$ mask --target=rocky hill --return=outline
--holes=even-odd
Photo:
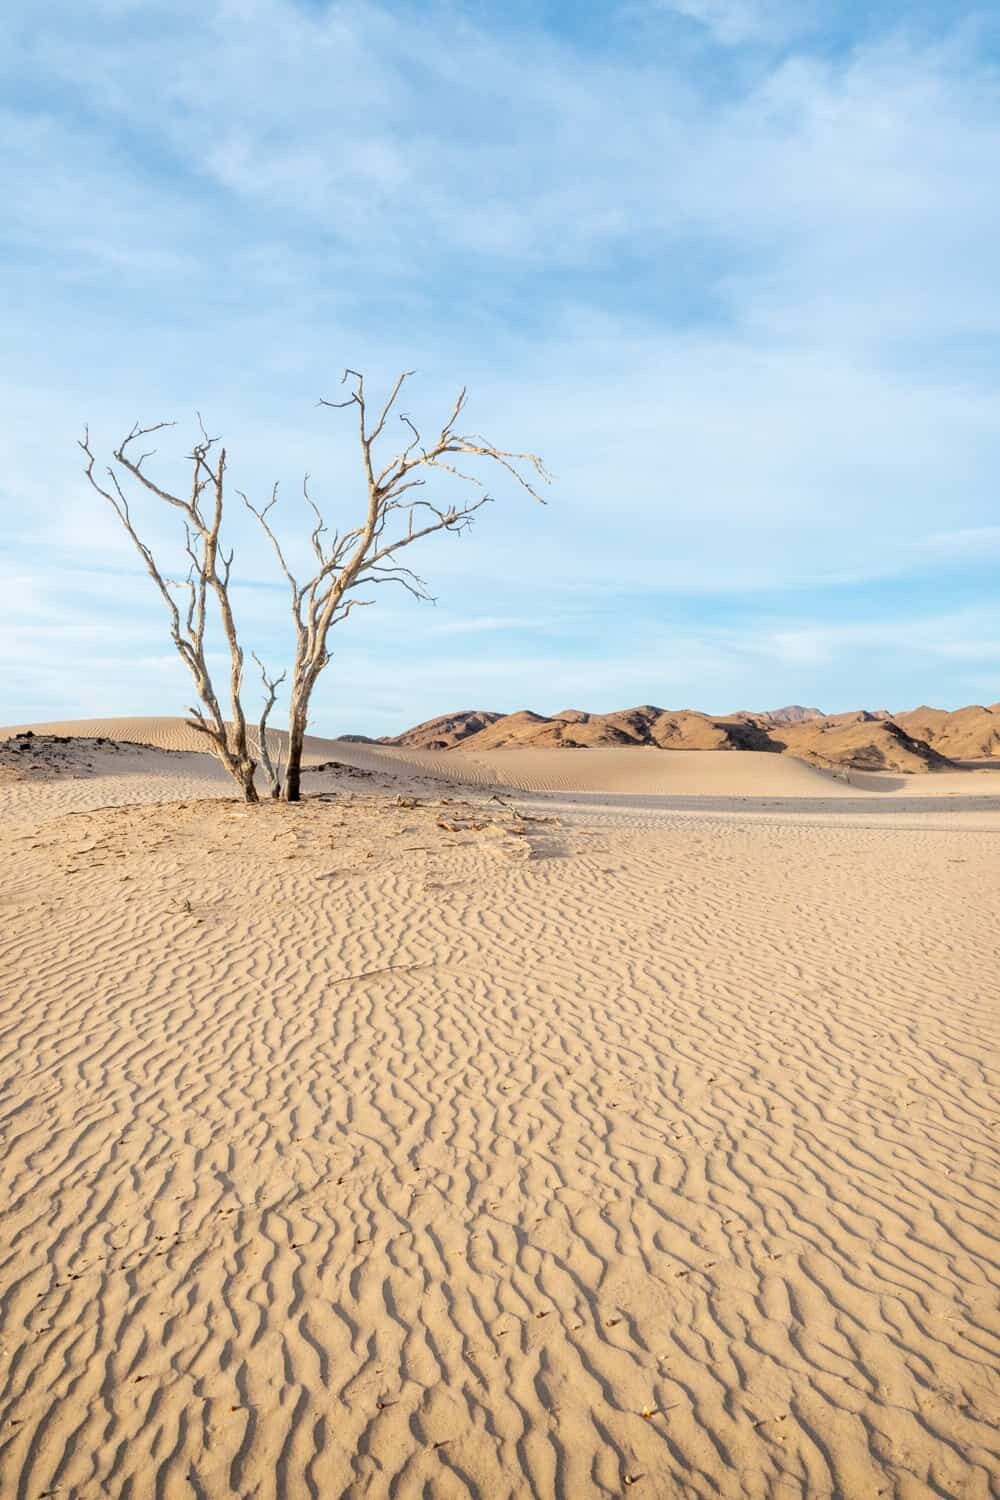
[[[526,710],[493,718],[491,723],[460,741],[463,749],[488,750],[523,747],[586,748],[600,746],[652,746],[683,749],[776,749],[766,732],[749,721],[716,719],[690,710],[669,712],[650,705],[606,714],[592,714],[572,708],[548,717]]]
[[[462,710],[449,714],[442,715],[419,724],[395,737],[383,737],[381,743],[411,749],[440,751],[451,749],[505,717],[501,713],[485,710]]]
[[[649,704],[601,715],[571,708],[549,716],[526,710],[504,715],[493,711],[465,710],[432,719],[382,743],[413,749],[479,751],[518,748],[648,747],[689,750],[753,750],[792,754],[820,766],[921,773],[950,767],[955,755],[972,760],[991,753],[989,749],[967,754],[965,746],[994,746],[1000,755],[1000,712],[995,709],[960,710],[953,714],[927,709],[894,718],[885,710],[862,710],[829,716],[798,706],[757,714],[747,711],[718,718],[690,709],[670,711]],[[926,721],[928,733],[919,732]]]
[[[989,706],[973,705],[951,712],[924,706],[895,716],[895,721],[912,735],[926,741],[942,754],[958,761],[1000,758],[1000,701]]]
[[[799,705],[788,705],[781,708],[760,713],[756,713],[752,711],[742,711],[739,716],[748,718],[761,719],[773,724],[797,723],[813,719],[825,717],[822,710],[818,708]]]
[[[785,725],[773,732],[785,751],[819,766],[908,773],[947,769],[954,763],[922,739],[911,735],[896,721],[873,716],[837,716],[832,718]]]

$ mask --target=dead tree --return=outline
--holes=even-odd
[[[365,499],[365,518],[346,531],[329,531],[322,514],[309,494],[308,475],[302,489],[315,518],[310,540],[315,560],[313,575],[300,582],[293,574],[268,516],[277,500],[277,485],[268,503],[259,509],[242,497],[267,534],[289,587],[296,646],[291,678],[285,800],[299,801],[301,762],[311,696],[319,676],[330,660],[328,633],[355,609],[375,602],[354,593],[385,583],[399,584],[419,600],[431,600],[424,579],[394,560],[400,551],[437,531],[460,533],[472,524],[476,512],[491,500],[479,478],[458,469],[451,460],[461,454],[499,466],[536,500],[542,499],[518,465],[527,466],[545,483],[550,479],[538,456],[499,449],[481,436],[458,434],[455,426],[467,402],[464,387],[439,434],[426,447],[409,415],[398,414],[407,434],[404,446],[386,461],[376,457],[375,450],[410,372],[401,374],[373,424],[369,422],[363,375],[347,369],[341,384],[353,382],[351,393],[345,401],[320,401],[321,405],[338,409],[356,407]],[[462,504],[443,507],[413,493],[440,476],[465,482],[480,491]]]
[[[258,666],[264,689],[264,705],[255,731],[249,734],[251,749],[267,777],[271,797],[274,801],[280,798],[282,787],[282,768],[285,748],[279,740],[272,745],[269,738],[268,720],[277,698],[278,690],[287,677],[287,669],[277,677],[270,676],[264,664],[254,651],[254,659]]]
[[[79,445],[86,458],[85,474],[93,488],[110,504],[137,551],[167,608],[171,638],[193,679],[201,706],[189,708],[187,724],[205,736],[211,749],[240,787],[247,803],[259,801],[254,782],[256,764],[250,748],[247,725],[241,700],[243,657],[230,600],[230,584],[233,553],[224,551],[220,539],[224,507],[226,451],[202,429],[191,455],[191,491],[186,497],[167,490],[145,473],[144,464],[156,451],[138,451],[144,439],[175,424],[163,422],[144,428],[137,424],[112,453],[117,469],[111,463],[105,469],[106,484],[98,477],[88,429]],[[150,549],[137,532],[123,485],[123,476],[182,514],[188,571],[184,580],[172,580],[163,574]],[[206,638],[213,602],[219,617],[230,655],[229,720],[224,717],[208,666]],[[275,699],[271,696],[261,727],[261,739],[265,740],[266,717]]]

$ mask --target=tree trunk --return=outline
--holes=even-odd
[[[290,751],[286,774],[284,792],[284,801],[289,802],[298,802],[300,798],[300,765],[301,751],[295,752]]]
[[[245,801],[249,804],[258,804],[260,799],[254,780],[254,771],[252,762],[241,769],[240,781],[242,786]]]
[[[290,716],[287,760],[285,768],[284,797],[285,802],[297,802],[301,799],[300,786],[300,779],[306,721],[305,716],[293,711]]]

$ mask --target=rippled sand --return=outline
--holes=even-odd
[[[312,773],[305,805],[243,808],[210,762],[194,754],[92,752],[87,776],[31,774],[0,786],[0,1100],[5,1186],[0,1205],[0,1494],[22,1497],[528,1496],[986,1496],[997,1493],[997,1104],[990,1069],[998,993],[1000,810],[892,812],[861,818],[835,783],[804,766],[810,791],[769,790],[792,801],[704,811],[521,796],[522,819],[485,789],[448,786],[428,759],[336,744],[335,757],[379,774]],[[826,811],[794,809],[828,789]]]

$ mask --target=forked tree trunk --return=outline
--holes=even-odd
[[[256,762],[249,753],[240,754],[232,750],[226,741],[193,720],[188,720],[189,725],[204,734],[209,743],[211,752],[237,784],[242,792],[244,801],[249,804],[257,804],[260,800],[255,781]]]
[[[241,785],[245,802],[249,804],[257,804],[260,799],[254,780],[254,768],[250,765],[241,768],[239,773],[238,780]]]

